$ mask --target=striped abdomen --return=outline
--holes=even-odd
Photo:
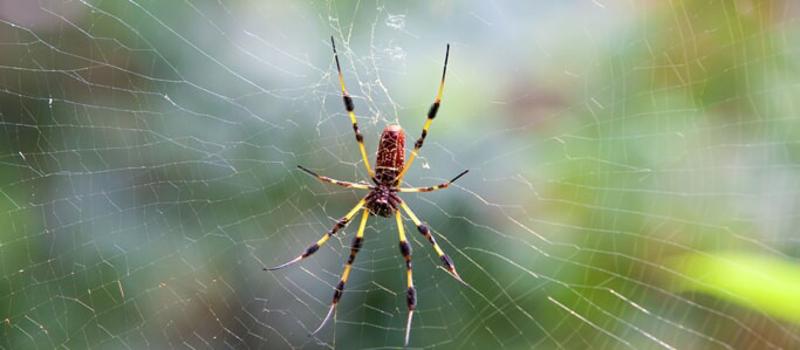
[[[398,176],[404,165],[405,153],[405,135],[403,130],[399,125],[393,124],[385,127],[381,135],[377,153],[375,177],[378,183],[393,186]]]

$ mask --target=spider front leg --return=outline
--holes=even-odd
[[[370,166],[365,147],[363,135],[360,132],[354,110],[354,103],[346,88],[334,40],[333,36],[331,36],[331,42],[338,74],[344,105],[350,119],[364,164],[370,178],[374,177],[374,173]]]
[[[293,264],[304,259],[313,254],[334,235],[348,224],[358,211],[360,209],[366,204],[366,198],[359,201],[354,208],[343,217],[334,225],[330,231],[329,231],[315,243],[310,246],[299,256],[287,262],[277,266],[262,269],[265,271],[270,271],[280,269]]]
[[[416,307],[416,290],[413,283],[412,272],[411,247],[406,237],[401,215],[399,211],[396,211],[395,214],[399,237],[399,247],[405,261],[407,272],[407,294],[406,292],[407,299],[408,313],[405,334],[405,346],[407,346],[410,338],[410,332],[413,315]]]
[[[397,191],[400,192],[410,193],[411,192],[430,192],[439,190],[447,188],[451,184],[467,173],[470,170],[465,170],[449,181],[438,185],[427,187],[402,188],[398,188]]]
[[[369,190],[373,188],[373,186],[361,183],[356,183],[344,181],[333,179],[329,177],[320,175],[300,165],[296,166],[301,170],[310,175],[318,179],[319,181],[329,183],[348,188],[352,188],[364,190]]]
[[[431,233],[429,228],[419,220],[419,219],[407,205],[404,201],[400,201],[400,206],[412,220],[421,234],[431,243],[435,251],[441,260],[446,270],[457,280],[463,284],[467,285],[456,271],[454,264],[451,258],[446,254],[443,251],[439,246],[434,237]]]
[[[416,141],[408,161],[397,177],[397,183],[399,184],[405,174],[410,168],[423,144],[431,124],[438,112],[442,98],[449,56],[450,45],[447,43],[446,55],[445,57],[443,70],[437,94],[434,101],[427,114],[427,118],[422,130],[421,135]]]
[[[341,298],[346,283],[349,278],[350,272],[355,259],[362,246],[364,233],[369,213],[369,209],[364,209],[356,237],[352,240],[350,255],[346,263],[339,282],[335,288],[334,295],[328,313],[319,326],[311,335],[318,333],[328,321],[333,314],[336,306]]]

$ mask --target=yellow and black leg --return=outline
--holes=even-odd
[[[328,313],[319,326],[312,334],[316,334],[328,321],[333,314],[336,306],[341,298],[346,283],[350,275],[351,269],[357,254],[360,250],[362,246],[364,233],[369,213],[369,209],[364,209],[362,217],[356,236],[352,241],[350,254],[340,278],[340,280],[335,288],[334,294]]]
[[[406,295],[407,299],[408,313],[405,334],[405,345],[407,346],[409,341],[412,318],[416,307],[416,290],[413,283],[411,252],[411,247],[406,237],[401,215],[399,211],[396,211],[395,213],[399,237],[399,247],[405,262],[407,274],[407,290]]]
[[[442,76],[436,97],[427,114],[427,118],[422,130],[421,135],[416,141],[408,161],[405,166],[397,177],[398,185],[405,174],[410,168],[424,142],[431,124],[438,112],[442,98],[448,62],[450,45],[448,43],[447,47]]]
[[[430,242],[443,264],[446,270],[458,281],[466,285],[457,272],[451,258],[446,254],[443,251],[439,246],[434,237],[427,226],[420,221],[418,217],[414,214],[405,202],[400,202],[401,207],[411,219],[416,226],[419,232]]]
[[[447,188],[451,184],[467,173],[470,170],[465,170],[449,181],[438,185],[427,187],[403,188],[399,188],[397,192],[407,192],[405,193],[414,192],[430,192],[439,190]]]
[[[329,183],[348,188],[360,189],[364,190],[368,190],[372,188],[372,186],[366,184],[360,183],[356,183],[345,181],[338,180],[325,176],[320,175],[298,164],[299,169],[323,182]]]
[[[348,224],[356,213],[366,204],[366,199],[361,199],[352,210],[340,219],[337,222],[327,233],[316,242],[307,248],[302,254],[291,260],[280,265],[262,269],[266,271],[270,271],[280,269],[293,264],[304,259],[313,254],[334,235]]]
[[[346,88],[333,36],[331,36],[331,42],[338,74],[338,78],[340,83],[344,105],[347,112],[350,118],[355,135],[356,140],[358,143],[364,164],[370,178],[374,177],[374,173],[370,165],[367,155],[364,143],[364,139],[359,129],[354,111],[354,103]]]

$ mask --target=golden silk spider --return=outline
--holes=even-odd
[[[447,182],[428,187],[400,187],[403,177],[409,169],[422,147],[430,126],[439,111],[445,81],[450,45],[447,46],[443,70],[437,94],[429,110],[420,137],[416,140],[408,162],[405,162],[405,133],[399,125],[393,124],[386,126],[381,134],[376,159],[375,172],[371,168],[364,145],[364,139],[359,129],[354,111],[354,103],[347,91],[333,37],[330,38],[333,51],[345,109],[349,116],[360,151],[363,163],[374,185],[337,180],[329,177],[320,175],[302,166],[297,167],[320,181],[354,189],[369,190],[368,194],[364,197],[324,235],[297,257],[281,265],[263,269],[269,271],[280,269],[300,261],[312,255],[334,235],[348,225],[358,212],[363,211],[356,236],[352,242],[350,254],[335,290],[328,313],[313,334],[321,330],[334,313],[350,274],[352,265],[362,245],[365,228],[369,215],[388,217],[394,215],[399,235],[399,247],[405,261],[407,273],[407,289],[406,294],[408,313],[405,331],[405,344],[408,344],[412,319],[417,301],[416,290],[413,283],[412,274],[411,247],[407,239],[402,221],[401,210],[412,220],[417,229],[432,246],[447,271],[460,282],[465,283],[456,271],[453,261],[440,247],[428,228],[398,195],[398,192],[428,192],[444,189],[469,171],[464,171]]]

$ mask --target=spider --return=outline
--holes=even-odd
[[[364,139],[359,129],[354,111],[354,103],[347,91],[333,37],[330,38],[333,51],[345,109],[349,115],[365,168],[374,185],[337,180],[329,177],[320,175],[298,164],[299,169],[323,182],[360,190],[369,190],[368,194],[364,197],[324,235],[297,257],[281,265],[263,269],[268,272],[286,267],[312,255],[334,235],[348,225],[358,212],[363,211],[356,236],[351,244],[350,254],[335,290],[327,315],[312,335],[320,331],[334,313],[337,304],[341,298],[354,261],[363,243],[364,232],[369,215],[388,217],[394,215],[399,235],[399,247],[405,262],[407,274],[407,286],[406,295],[408,311],[405,333],[405,346],[409,341],[411,324],[417,301],[416,291],[412,277],[411,247],[407,239],[402,221],[400,209],[410,217],[417,229],[432,246],[447,271],[459,282],[466,284],[457,273],[452,259],[440,248],[430,230],[398,195],[398,192],[430,192],[446,188],[469,171],[465,170],[447,182],[428,187],[400,187],[401,182],[422,147],[430,126],[436,116],[440,106],[444,86],[450,47],[447,45],[443,71],[436,97],[428,112],[420,137],[416,140],[408,162],[404,162],[405,154],[405,133],[399,125],[391,124],[385,127],[381,134],[376,159],[375,172],[370,166],[364,144]]]

